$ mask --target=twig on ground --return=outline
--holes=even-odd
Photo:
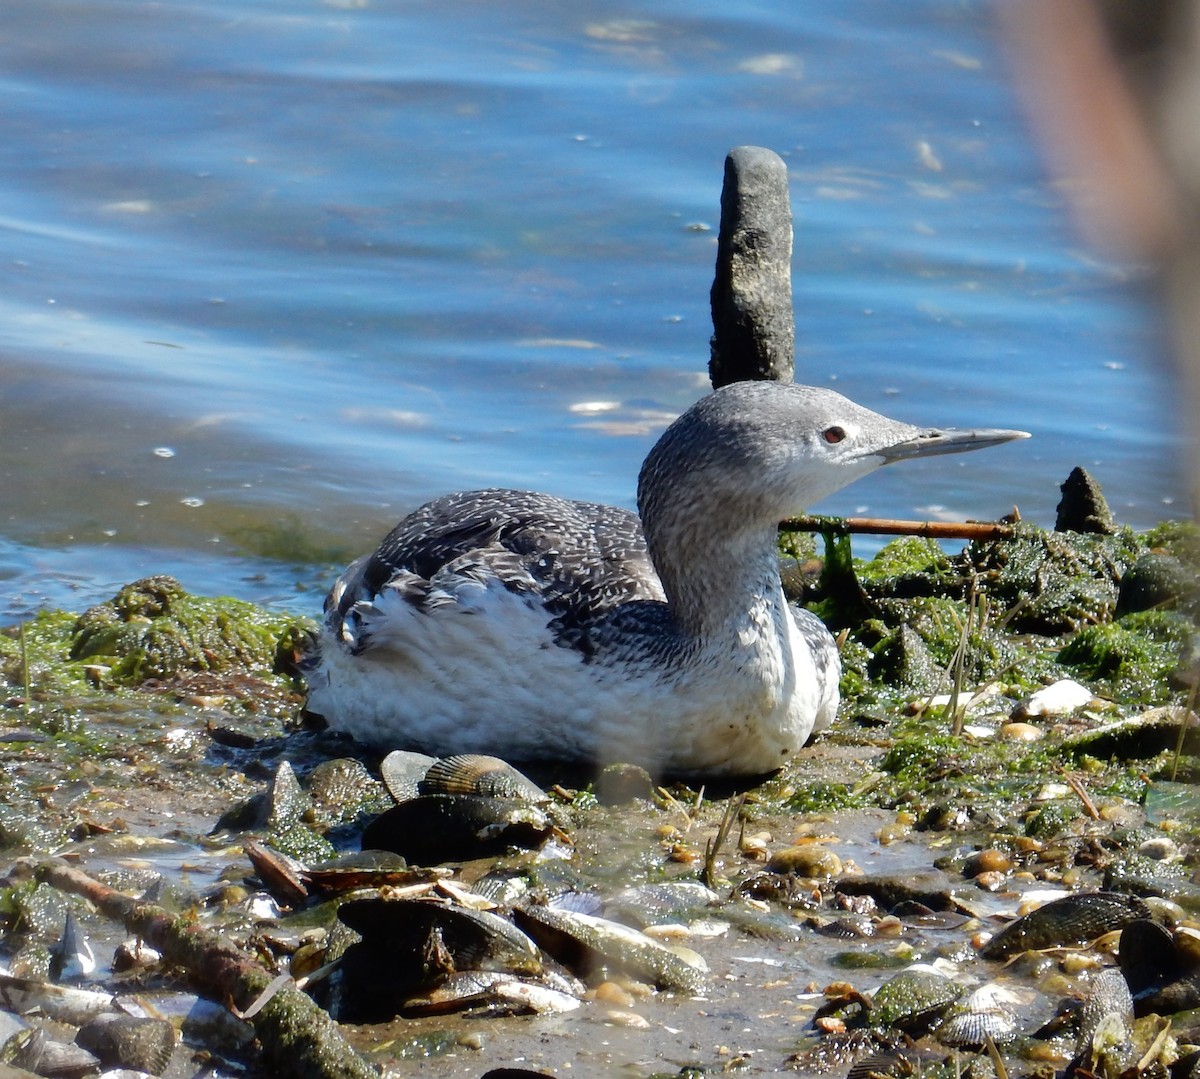
[[[247,1016],[275,979],[269,971],[211,932],[157,906],[130,897],[61,862],[46,861],[37,866],[37,879],[55,888],[82,896],[92,902],[105,916],[123,923],[126,929],[159,950],[168,961],[184,969],[196,985]],[[331,1017],[295,986],[284,985],[272,995],[251,1017],[268,1070],[302,1079],[377,1079],[378,1071],[352,1049]]]
[[[780,523],[780,531],[796,531],[827,532],[838,535],[858,534],[905,535],[936,539],[993,540],[1012,538],[1016,531],[1012,525],[992,522],[961,522],[913,521],[879,518],[844,518],[817,516],[802,516],[788,519]]]

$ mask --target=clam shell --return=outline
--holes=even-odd
[[[1149,918],[1150,910],[1140,898],[1113,892],[1096,892],[1069,895],[1050,902],[1011,922],[991,938],[979,951],[986,959],[1004,959],[1023,951],[1081,944],[1122,928],[1135,920]]]
[[[707,980],[707,971],[699,957],[689,960],[638,931],[622,924],[586,914],[530,904],[513,911],[514,919],[548,953],[581,975],[597,968],[613,967],[652,982],[660,988],[695,994],[702,990]]]
[[[432,765],[436,763],[437,758],[424,754],[408,751],[397,750],[388,753],[380,763],[380,774],[385,787],[398,804],[418,795],[418,785]]]
[[[497,757],[473,754],[463,754],[435,760],[418,784],[419,794],[467,794],[537,803],[546,801],[547,797],[544,791],[511,765]]]
[[[972,993],[953,1008],[936,1030],[937,1037],[944,1045],[954,1048],[978,1048],[984,1046],[989,1038],[996,1044],[1002,1044],[1013,1039],[1017,1033],[1017,1015],[1013,1006],[1017,999],[1012,993],[989,983]]]
[[[127,1069],[157,1076],[163,1074],[170,1060],[176,1043],[175,1029],[168,1020],[118,1015],[99,1016],[78,1031],[75,1043],[94,1054],[106,1068]]]
[[[364,829],[362,847],[395,852],[414,864],[426,866],[502,854],[512,847],[537,848],[556,831],[546,814],[528,803],[476,795],[427,794],[408,799],[376,818]]]

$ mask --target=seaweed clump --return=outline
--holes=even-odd
[[[62,612],[42,612],[27,623],[0,633],[0,678],[15,699],[79,704],[102,693],[157,689],[197,703],[220,700],[223,704],[238,703],[250,712],[289,715],[296,711],[296,686],[291,670],[292,660],[304,635],[311,630],[308,620],[273,612],[238,599],[202,597],[188,593],[176,579],[165,575],[145,578],[123,587],[111,600],[94,606],[77,616]]]
[[[116,685],[134,687],[151,680],[170,680],[188,672],[224,673],[235,669],[260,674],[274,673],[282,668],[281,653],[291,642],[289,631],[296,620],[288,616],[274,615],[250,603],[226,597],[217,599],[191,595],[171,576],[153,576],[126,585],[111,600],[88,609],[74,623],[70,652],[71,660],[87,660],[107,666],[106,679]]]

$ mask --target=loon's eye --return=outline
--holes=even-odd
[[[846,433],[845,429],[839,426],[833,426],[822,431],[822,437],[828,444],[835,444],[839,443],[845,439]]]

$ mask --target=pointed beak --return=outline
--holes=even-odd
[[[885,463],[906,459],[963,452],[990,447],[1014,440],[1029,438],[1030,434],[1022,431],[998,429],[959,430],[955,429],[932,429],[919,431],[911,437],[873,452],[883,458]]]

